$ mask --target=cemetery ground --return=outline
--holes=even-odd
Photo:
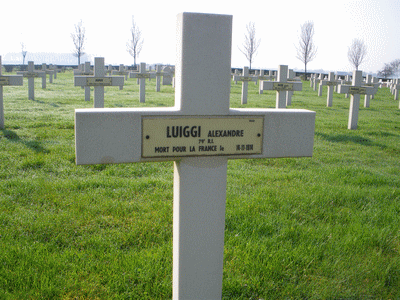
[[[387,88],[380,89],[368,108],[363,108],[362,96],[357,130],[347,130],[349,100],[340,94],[334,94],[332,107],[326,108],[326,87],[321,98],[303,81],[303,91],[294,93],[291,108],[309,109],[317,112],[313,158],[230,160],[228,166],[223,286],[223,299],[400,299],[400,109]],[[28,100],[27,79],[22,87],[4,87],[5,130],[0,130],[0,299],[169,299],[172,295],[172,228],[173,162],[160,163],[75,166],[74,108],[93,108],[93,88],[90,102],[84,102],[84,90],[73,86],[72,71],[58,74],[57,79],[44,90],[35,82],[35,100]],[[155,92],[155,80],[146,82],[146,103],[139,103],[139,88],[134,79],[126,82],[123,90],[113,87],[105,89],[105,107],[154,107],[174,105],[174,89],[170,86],[162,86],[160,94]],[[231,107],[275,108],[275,91],[266,91],[259,96],[257,86],[249,82],[248,105],[241,105],[241,84],[231,84]]]

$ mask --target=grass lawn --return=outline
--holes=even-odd
[[[360,107],[358,130],[347,130],[349,102],[343,95],[334,94],[333,107],[326,108],[326,86],[321,98],[303,81],[303,91],[294,93],[291,108],[309,109],[317,112],[313,158],[230,160],[228,170],[223,292],[223,299],[400,299],[400,117],[399,102],[395,101],[387,88],[380,89],[368,108]],[[45,90],[41,90],[41,80],[35,80],[35,100],[28,100],[27,79],[22,87],[4,87],[5,130],[0,130],[0,299],[170,299],[172,295],[172,232],[173,162],[111,165],[76,166],[74,144],[74,108],[93,108],[93,101],[84,102],[84,89],[73,86],[73,74],[69,71],[61,74]],[[139,90],[135,80],[129,79],[121,92],[118,87],[105,87],[105,107],[145,107],[174,106],[174,89],[163,85],[160,93],[155,93],[155,80],[146,83],[146,104],[139,103]],[[248,107],[271,108],[275,107],[275,92],[258,93],[258,87],[249,82],[248,105],[240,105],[241,85],[231,84],[231,107]]]

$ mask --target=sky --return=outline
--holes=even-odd
[[[72,53],[74,49],[71,34],[81,19],[86,31],[86,42],[84,51],[92,57],[104,57],[106,65],[133,64],[133,59],[127,51],[126,44],[129,40],[133,17],[142,32],[144,44],[137,62],[171,64],[175,64],[176,14],[183,12],[213,13],[233,15],[232,60],[232,67],[249,66],[248,62],[239,49],[243,45],[247,24],[254,21],[256,29],[256,37],[262,41],[252,65],[252,69],[277,69],[278,65],[283,64],[297,70],[304,70],[304,65],[296,56],[296,48],[299,38],[301,25],[308,21],[314,22],[314,42],[318,49],[316,58],[307,65],[308,70],[342,71],[349,72],[353,70],[347,58],[347,51],[354,38],[362,39],[367,47],[367,58],[359,68],[366,72],[376,72],[382,69],[384,64],[400,58],[400,0],[354,0],[316,1],[312,0],[260,1],[205,0],[201,1],[175,0],[128,1],[124,0],[102,1],[81,1],[73,0],[65,1],[23,0],[21,1],[7,1],[1,4],[0,27],[2,31],[0,41],[0,54],[5,58],[8,53],[20,53],[23,42],[28,53],[25,60],[29,60],[29,54],[38,52],[55,53]],[[22,63],[22,56],[16,63]]]

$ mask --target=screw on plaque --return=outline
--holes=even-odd
[[[260,137],[262,135],[259,133],[258,132],[257,137]]]
[[[149,139],[151,137],[148,135],[146,135],[146,139]]]

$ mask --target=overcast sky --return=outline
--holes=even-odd
[[[280,64],[287,64],[289,68],[304,69],[302,62],[296,58],[296,48],[300,32],[300,26],[307,21],[313,21],[315,29],[314,41],[318,49],[317,58],[308,64],[308,69],[323,69],[327,71],[353,71],[347,59],[348,48],[354,38],[362,38],[367,46],[368,53],[366,62],[359,68],[367,72],[375,72],[381,69],[384,64],[400,57],[400,0],[349,0],[321,1],[314,0],[300,1],[296,0],[278,1],[219,1],[158,0],[142,1],[133,0],[95,1],[59,1],[23,1],[7,1],[1,4],[0,26],[1,30],[0,55],[21,51],[21,42],[25,43],[29,61],[29,53],[42,52],[69,53],[74,49],[71,36],[75,26],[81,19],[86,30],[86,41],[85,52],[93,56],[104,56],[106,64],[133,64],[133,59],[126,50],[126,44],[130,37],[130,30],[133,15],[144,36],[144,46],[137,62],[175,64],[176,15],[181,12],[193,12],[226,14],[233,15],[232,67],[241,67],[249,65],[244,56],[238,49],[243,43],[247,23],[254,22],[256,27],[256,35],[261,41],[258,53],[253,63],[253,68],[276,68]]]

